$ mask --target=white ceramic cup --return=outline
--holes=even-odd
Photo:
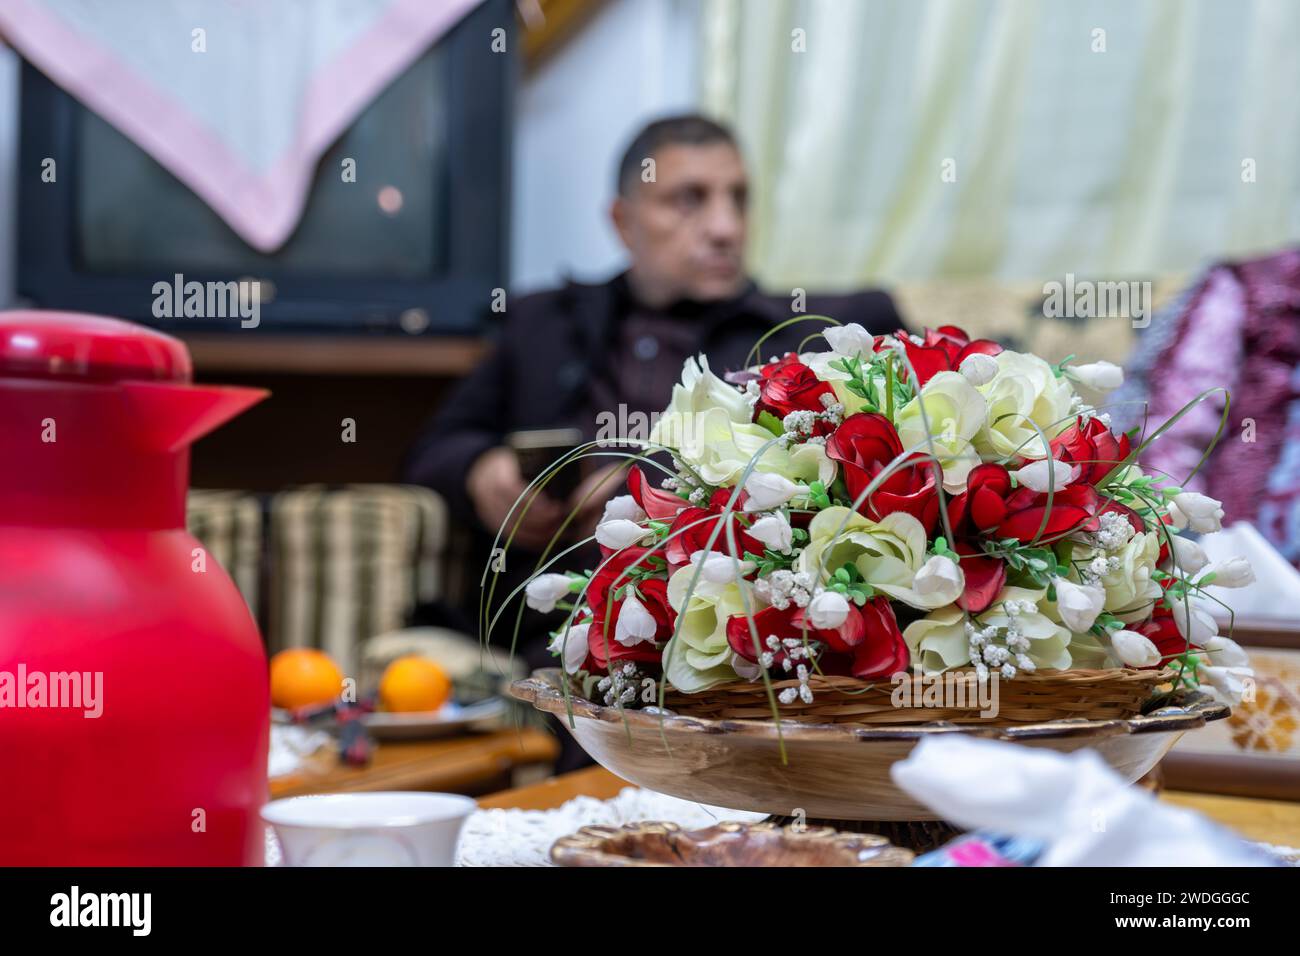
[[[274,828],[287,866],[453,866],[457,845],[465,821],[477,806],[472,798],[454,794],[415,792],[373,792],[296,797],[273,801],[262,807],[261,818]]]

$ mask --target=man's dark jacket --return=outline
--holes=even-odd
[[[479,454],[502,444],[505,434],[520,429],[572,426],[583,411],[587,385],[611,347],[619,316],[625,313],[628,286],[622,274],[601,285],[570,283],[559,289],[525,296],[509,305],[499,339],[489,357],[453,391],[408,459],[407,480],[433,488],[447,500],[454,517],[478,523],[465,487],[466,475]],[[793,315],[790,298],[761,294],[751,286],[740,298],[706,309],[699,318],[699,351],[707,354],[711,370],[718,374],[741,368],[758,338]],[[828,315],[843,324],[855,322],[877,335],[904,327],[888,293],[876,290],[841,296],[807,296],[805,315]],[[763,342],[761,360],[798,349],[801,341],[823,328],[825,323],[806,321],[791,324]],[[825,343],[810,342],[805,348],[822,349]],[[663,395],[664,408],[672,396]]]

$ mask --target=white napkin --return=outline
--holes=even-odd
[[[1241,555],[1249,561],[1257,581],[1245,587],[1231,589],[1211,586],[1206,591],[1233,609],[1235,615],[1249,617],[1295,617],[1294,604],[1296,595],[1300,594],[1300,573],[1248,522],[1237,522],[1218,532],[1201,537],[1198,542],[1212,563]],[[1221,608],[1214,606],[1215,617],[1226,615]]]
[[[960,827],[1043,841],[1047,845],[1036,866],[1268,866],[1275,862],[1226,829],[1195,812],[1165,804],[1141,788],[1127,784],[1093,751],[1084,749],[1070,754],[953,734],[924,738],[908,758],[893,765],[892,776],[897,784],[944,819]]]

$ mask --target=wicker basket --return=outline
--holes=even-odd
[[[901,684],[887,681],[871,683],[848,677],[814,675],[809,681],[814,701],[778,705],[781,719],[818,723],[880,725],[901,725],[946,721],[958,723],[1027,724],[1070,718],[1119,719],[1135,717],[1160,684],[1168,682],[1173,675],[1167,671],[1124,669],[1045,671],[996,682],[996,715],[980,716],[991,700],[992,683],[986,688],[983,704],[975,686],[973,670],[955,671],[939,686],[940,702],[957,706],[926,704],[925,692],[935,695],[935,677],[921,678],[908,673]],[[669,688],[665,697],[665,707],[680,715],[721,720],[772,719],[772,707],[764,684],[739,682],[716,686],[703,692],[688,695]],[[775,695],[789,687],[798,687],[798,681],[778,681],[771,684]],[[964,685],[965,705],[955,696],[958,680]],[[899,693],[902,706],[895,704],[895,692]]]

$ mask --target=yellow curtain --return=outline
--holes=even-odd
[[[1282,0],[1108,0],[1086,4],[1024,0],[705,0],[700,71],[704,108],[738,128],[754,176],[751,264],[767,286],[851,287],[868,281],[987,276],[1008,279],[1185,272],[1209,259],[1260,252],[1300,238],[1300,4]]]

